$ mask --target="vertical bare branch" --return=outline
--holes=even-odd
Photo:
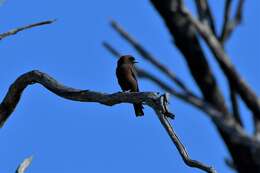
[[[244,4],[244,0],[239,0],[239,1],[234,18],[232,20],[231,17],[230,18],[231,12],[232,0],[226,0],[225,7],[224,21],[221,34],[219,39],[221,44],[224,45],[225,41],[230,37],[233,31],[236,27],[237,26],[241,23],[242,19],[243,8]]]
[[[243,127],[243,123],[241,119],[239,110],[239,106],[237,102],[237,99],[236,92],[235,88],[232,83],[229,82],[230,99],[231,100],[232,108],[232,112],[234,117],[239,124]]]
[[[206,22],[209,26],[214,34],[215,35],[217,35],[215,26],[215,22],[213,21],[215,21],[211,11],[210,7],[208,3],[208,0],[195,0],[196,8],[197,6],[197,11],[199,15],[200,21],[201,19],[202,23],[205,23]]]
[[[228,28],[227,26],[229,22],[230,18],[231,10],[231,6],[233,1],[231,0],[226,0],[224,12],[224,16],[222,29],[221,34],[219,39],[223,46],[224,45],[226,34],[227,36],[227,28]]]

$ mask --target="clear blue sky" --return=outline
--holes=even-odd
[[[101,42],[107,40],[123,53],[132,54],[138,59],[140,66],[159,76],[162,76],[153,67],[139,57],[137,53],[109,27],[108,21],[113,18],[123,26],[149,50],[178,74],[194,92],[199,93],[178,50],[171,43],[171,38],[160,17],[148,1],[133,0],[123,1],[114,0],[108,1],[103,0],[89,1],[80,0],[76,1],[56,1],[50,0],[40,1],[30,0],[20,1],[6,0],[5,4],[0,7],[0,31],[3,32],[15,27],[43,20],[55,18],[59,20],[54,24],[25,31],[0,42],[1,61],[0,76],[0,97],[3,98],[10,84],[21,74],[34,69],[40,70],[49,74],[62,83],[75,88],[88,89],[106,92],[116,92],[120,90],[115,77],[115,59],[102,47]],[[145,107],[145,118],[135,118],[132,108],[129,104],[123,104],[112,107],[107,107],[99,104],[74,102],[60,98],[48,91],[40,85],[35,85],[26,89],[17,108],[0,132],[0,173],[13,173],[18,165],[25,157],[31,155],[35,156],[33,162],[27,172],[47,173],[84,173],[88,172],[95,173],[170,173],[174,172],[193,173],[201,171],[187,167],[181,159],[179,154],[150,108]],[[232,173],[222,160],[229,155],[211,122],[204,114],[172,97],[171,102],[171,108],[176,115],[173,125],[192,158],[214,166],[219,172]],[[259,72],[260,28],[259,21],[260,1],[246,1],[244,22],[235,32],[232,38],[227,45],[227,51],[238,70],[255,91],[260,94]],[[209,52],[210,64],[213,68],[222,89],[226,89],[226,82]],[[141,91],[162,91],[148,81],[140,80],[140,87]],[[223,2],[211,1],[217,20],[221,19]],[[243,116],[248,132],[252,131],[250,114],[241,103]],[[195,11],[191,1],[187,1],[190,9]],[[229,96],[225,90],[225,97]]]

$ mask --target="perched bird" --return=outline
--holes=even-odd
[[[130,55],[123,55],[125,56],[121,56],[117,63],[116,74],[118,81],[118,82],[120,86],[123,91],[138,92],[139,92],[138,84],[137,79],[136,72],[134,66],[135,63],[138,63],[134,60],[136,59]],[[143,116],[144,114],[142,108],[143,110],[143,107],[141,103],[137,103],[139,104],[133,104],[136,116]]]

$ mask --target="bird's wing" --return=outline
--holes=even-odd
[[[137,92],[139,92],[139,89],[137,79],[137,73],[134,67],[135,66],[132,66],[131,71],[131,73],[136,82],[137,88]]]

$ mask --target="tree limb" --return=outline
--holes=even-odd
[[[46,20],[48,21],[44,21],[36,23],[35,23],[21,27],[13,29],[9,31],[5,32],[1,34],[0,35],[0,40],[1,40],[9,36],[17,34],[17,33],[31,28],[40,26],[50,24],[56,21],[57,20]]]
[[[176,134],[172,128],[169,122],[165,116],[173,115],[168,108],[168,98],[167,94],[160,95],[160,94],[152,92],[120,92],[112,94],[101,93],[99,92],[87,90],[80,90],[64,86],[48,75],[39,71],[35,70],[24,74],[17,78],[17,80],[10,86],[9,90],[4,99],[0,105],[0,122],[2,126],[4,123],[14,110],[19,101],[23,91],[29,85],[36,83],[43,85],[47,89],[57,95],[66,99],[83,102],[94,102],[106,105],[111,106],[121,103],[139,103],[141,102],[151,107],[155,111],[163,126],[167,131],[182,157],[184,161],[188,166],[197,168],[205,171],[211,173],[217,173],[212,167],[204,165],[200,162],[190,159],[184,147],[179,140]],[[28,161],[25,162],[28,163]]]
[[[208,3],[208,0],[195,0],[196,8],[197,6],[197,11],[199,15],[200,21],[202,21],[202,23],[205,23],[206,22],[209,26],[214,34],[215,35],[217,35],[215,27],[214,19],[212,14],[211,11],[210,7]]]
[[[16,171],[16,173],[24,173],[26,170],[30,165],[32,161],[33,157],[31,156],[27,158],[23,160],[23,161],[18,167]]]
[[[157,108],[155,102],[161,97],[156,93],[150,92],[146,92],[134,93],[136,92],[128,93],[120,92],[112,94],[103,93],[87,90],[81,90],[68,87],[64,86],[48,75],[44,73],[37,70],[33,70],[24,74],[17,78],[15,82],[11,85],[5,97],[0,105],[0,121],[1,127],[7,119],[12,113],[17,105],[23,92],[27,86],[33,84],[38,83],[42,85],[47,89],[57,95],[66,99],[83,102],[95,102],[109,106],[121,103],[138,103],[143,102],[148,105],[154,108]],[[160,107],[159,109],[162,111]]]
[[[231,6],[233,1],[231,0],[226,0],[225,7],[224,21],[221,34],[219,40],[222,45],[224,45],[225,41],[230,37],[233,31],[236,27],[237,26],[241,23],[242,19],[243,8],[244,4],[244,0],[239,0],[238,5],[236,11],[236,13],[233,19],[230,19],[231,11]]]

